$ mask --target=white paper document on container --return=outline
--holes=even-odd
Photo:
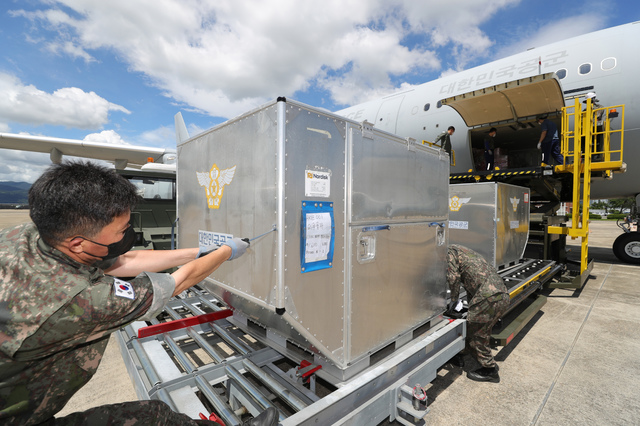
[[[306,236],[305,259],[306,263],[327,260],[330,247],[332,230],[330,213],[312,213],[306,215]]]

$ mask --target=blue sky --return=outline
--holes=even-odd
[[[591,1],[437,0],[113,0],[100,2],[91,0],[5,0],[0,7],[0,132],[29,134],[168,148],[175,147],[173,116],[180,110],[192,135],[283,95],[311,105],[336,110],[386,95],[408,85],[416,85],[534,47],[597,30],[640,20],[640,5],[634,0]],[[50,162],[47,154],[0,150],[0,180],[33,182]]]

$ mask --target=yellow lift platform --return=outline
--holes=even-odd
[[[555,173],[573,173],[573,181],[571,226],[548,226],[548,233],[569,235],[572,239],[581,238],[580,275],[578,285],[562,282],[550,284],[554,288],[581,288],[593,266],[588,259],[589,214],[591,181],[596,173],[605,178],[611,178],[614,171],[623,171],[627,167],[623,161],[624,133],[624,105],[594,108],[592,100],[588,98],[584,112],[577,97],[573,106],[566,106],[562,110],[561,151],[565,161],[564,165],[555,166]],[[619,117],[621,124],[619,129],[610,129],[610,119],[614,117]]]

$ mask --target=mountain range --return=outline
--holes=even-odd
[[[32,184],[25,182],[20,182],[2,181],[0,184],[0,204],[28,204],[28,192]]]

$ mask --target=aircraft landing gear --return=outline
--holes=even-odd
[[[616,238],[613,245],[613,252],[617,258],[624,262],[635,264],[640,264],[640,232],[629,232],[623,234]]]

